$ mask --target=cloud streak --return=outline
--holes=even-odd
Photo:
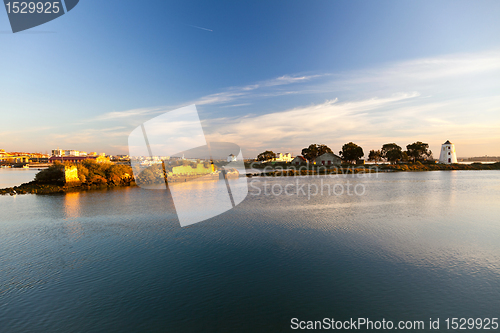
[[[211,32],[213,32],[213,30],[211,29],[201,27],[193,25],[187,24],[186,25],[188,26],[199,29]]]
[[[282,86],[286,86],[299,83],[303,83],[322,77],[328,74],[316,74],[318,75],[313,75],[291,76],[287,75],[253,84],[240,87],[232,87],[222,92],[205,96],[192,102],[192,104],[201,105],[206,105],[223,104],[246,98],[251,98],[284,95],[294,92],[286,91],[280,91],[269,94],[269,89],[277,88]]]
[[[117,120],[134,117],[140,116],[144,116],[161,113],[168,111],[165,107],[153,107],[151,108],[141,108],[123,111],[115,111],[103,114],[92,119],[92,121],[100,121]]]

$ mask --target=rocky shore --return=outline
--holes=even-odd
[[[107,163],[99,163],[91,161],[87,161],[79,164],[55,164],[46,169],[42,170],[36,175],[34,180],[18,186],[0,189],[0,195],[33,194],[47,194],[71,192],[127,186],[135,186],[135,183],[130,166]]]
[[[133,180],[121,182],[117,184],[112,183],[100,184],[79,183],[63,184],[42,184],[34,181],[17,186],[8,188],[0,189],[0,195],[34,194],[49,194],[73,192],[100,189],[113,188],[129,186],[136,186],[135,182]]]

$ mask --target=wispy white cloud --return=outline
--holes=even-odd
[[[432,58],[426,58],[406,61],[382,65],[374,68],[368,68],[346,72],[336,74],[333,80],[316,87],[318,92],[335,91],[353,88],[379,90],[403,89],[411,88],[419,90],[429,88],[437,88],[434,93],[440,90],[453,89],[467,84],[476,83],[478,77],[489,80],[491,75],[500,71],[500,51],[490,51],[472,54],[462,54],[441,56]]]
[[[134,117],[141,116],[145,116],[165,112],[168,110],[164,107],[153,107],[151,108],[141,108],[123,111],[114,111],[103,114],[91,119],[91,121],[100,121],[117,120]]]
[[[323,77],[327,74],[319,74],[315,75],[291,76],[287,75],[253,84],[240,87],[232,87],[222,92],[205,96],[191,103],[197,105],[218,104],[222,104],[245,98],[251,98],[282,95],[293,93],[293,92],[282,91],[276,92],[270,92],[269,89],[281,86],[285,86],[310,81],[317,78]]]
[[[319,75],[298,76],[294,76],[286,75],[279,77],[275,79],[269,80],[262,83],[261,86],[264,86],[269,87],[274,86],[285,85],[295,83],[309,81],[313,79],[323,77],[327,75],[328,74],[317,74]]]
[[[221,106],[225,108],[230,107],[235,107],[248,106],[253,104],[250,103],[242,103],[238,104],[227,105]]]

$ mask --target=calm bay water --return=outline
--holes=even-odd
[[[135,188],[40,196],[0,196],[0,332],[275,332],[290,331],[290,319],[313,320],[367,317],[373,320],[424,320],[441,318],[441,329],[447,317],[500,317],[500,173],[492,170],[379,174],[378,178],[354,179],[353,183],[365,186],[365,195],[317,195],[312,197],[254,194],[265,185],[282,187],[295,180],[291,178],[255,179],[247,199],[234,209],[207,221],[183,228],[179,226],[169,192]],[[300,177],[306,183],[319,184],[320,179]],[[327,179],[323,182],[346,183],[345,179]]]
[[[17,186],[34,180],[35,176],[39,171],[38,169],[32,169],[10,168],[0,168],[0,189],[5,188]]]

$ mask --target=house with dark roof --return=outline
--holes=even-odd
[[[328,152],[319,156],[315,159],[316,165],[320,165],[331,166],[333,165],[340,166],[342,161],[340,157],[332,153]]]
[[[309,162],[302,156],[296,156],[291,162],[292,165],[297,165],[306,164]]]

